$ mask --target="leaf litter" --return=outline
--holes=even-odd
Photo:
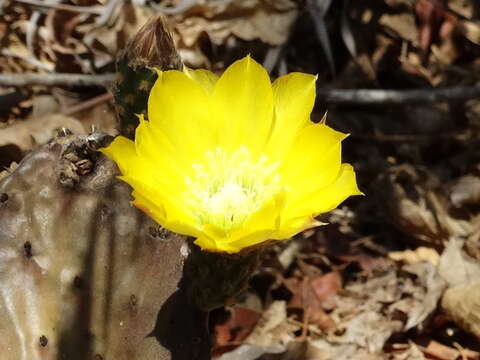
[[[238,304],[212,314],[211,326],[214,337],[214,355],[220,360],[273,359],[480,359],[480,279],[480,156],[479,150],[480,102],[475,98],[469,101],[376,106],[347,106],[317,103],[314,116],[319,119],[328,107],[328,122],[353,135],[346,141],[344,157],[355,166],[365,198],[350,200],[322,220],[330,224],[317,230],[309,230],[289,242],[276,244],[264,255],[263,264],[251,281],[251,287]],[[71,0],[40,7],[19,1],[3,2],[0,23],[0,72],[19,75],[26,72],[100,74],[114,71],[116,56],[122,51],[128,38],[159,9],[166,13],[183,60],[189,66],[222,71],[230,62],[249,53],[268,67],[273,78],[293,70],[318,74],[319,89],[432,89],[445,86],[470,86],[479,82],[480,5],[474,0],[393,0],[331,3],[327,1],[265,0],[131,1]],[[90,132],[92,125],[114,135],[115,114],[112,103],[101,87],[36,86],[26,89],[0,87],[0,165],[5,176],[26,153],[64,128],[77,133]],[[62,10],[54,4],[76,7],[78,11]]]

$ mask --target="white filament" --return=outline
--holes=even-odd
[[[192,208],[192,212],[197,216],[201,224],[211,224],[226,230],[233,228],[245,222],[251,214],[261,209],[264,204],[271,200],[273,196],[281,190],[280,176],[277,171],[278,164],[269,162],[266,156],[261,156],[257,159],[253,158],[246,147],[240,147],[240,149],[232,153],[227,153],[219,148],[207,152],[204,163],[195,163],[192,168],[193,174],[186,178],[187,191],[185,194],[186,200]]]

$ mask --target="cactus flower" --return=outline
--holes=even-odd
[[[220,78],[207,70],[161,71],[150,93],[148,101],[148,121],[141,119],[135,133],[135,142],[119,135],[108,147],[101,150],[118,164],[122,175],[118,178],[131,185],[134,205],[145,212],[162,226],[172,231],[196,238],[195,243],[205,251],[233,253],[273,240],[287,239],[306,229],[321,225],[314,217],[333,209],[350,196],[360,194],[352,166],[341,162],[341,142],[348,136],[321,123],[310,122],[310,116],[315,98],[315,76],[301,73],[293,73],[280,77],[272,84],[266,70],[248,56],[232,64]]]

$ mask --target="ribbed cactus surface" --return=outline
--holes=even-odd
[[[183,270],[185,242],[183,238],[164,231],[130,204],[130,190],[127,185],[117,180],[118,171],[115,165],[95,150],[109,140],[99,133],[87,136],[65,136],[54,139],[26,157],[12,173],[0,181],[0,356],[1,360],[163,360],[172,359],[179,360],[208,359],[209,344],[204,314],[189,305],[183,289],[178,289]]]

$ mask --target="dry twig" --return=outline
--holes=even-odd
[[[83,74],[55,73],[26,73],[22,74],[0,74],[0,86],[7,86],[20,87],[36,85],[51,86],[104,86],[106,87],[113,82],[115,78],[115,74],[109,74],[89,75]]]
[[[431,103],[446,101],[463,101],[475,98],[480,98],[480,85],[473,85],[475,86],[463,87],[429,88],[405,90],[363,89],[318,89],[317,96],[318,100],[329,104],[352,105],[374,105],[397,104],[408,104]]]
[[[0,50],[0,54],[7,57],[13,57],[19,59],[28,63],[33,66],[45,71],[52,72],[53,68],[43,63],[37,59],[31,56],[24,56],[17,54],[14,53],[7,48]]]

